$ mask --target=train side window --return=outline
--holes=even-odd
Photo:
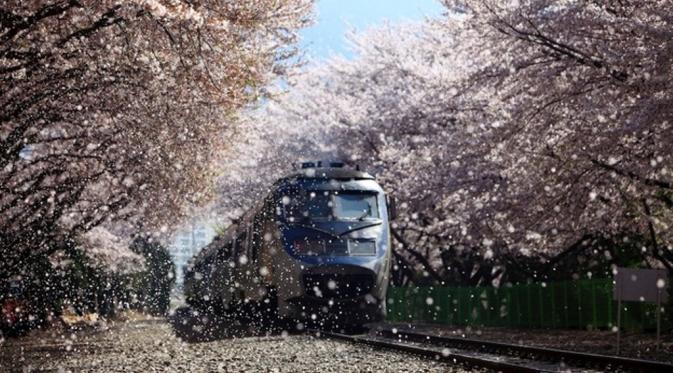
[[[239,235],[236,240],[236,245],[235,252],[238,257],[238,261],[242,255],[246,255],[247,256],[247,231],[242,231]]]
[[[247,246],[246,255],[248,258],[252,258],[253,245],[252,240],[252,225],[246,229],[247,243],[246,241]]]

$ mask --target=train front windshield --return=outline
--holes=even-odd
[[[283,197],[284,213],[289,220],[294,221],[306,219],[345,220],[367,220],[380,218],[377,196],[376,192],[356,191],[308,191],[308,192],[290,197]]]

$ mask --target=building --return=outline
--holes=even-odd
[[[184,227],[175,234],[169,246],[169,250],[176,266],[176,284],[178,288],[182,287],[184,272],[184,267],[192,257],[200,251],[200,249],[207,245],[212,241],[216,234],[213,225],[206,222],[196,222]]]

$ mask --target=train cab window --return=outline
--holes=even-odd
[[[306,193],[283,197],[282,202],[285,218],[291,221],[299,221],[309,219],[352,220],[379,219],[380,217],[377,195],[375,192],[359,191],[307,191]]]
[[[281,198],[281,203],[283,211],[284,217],[290,221],[295,221],[303,219],[303,208],[304,204],[302,196],[296,194],[294,195],[286,195]]]
[[[305,209],[304,214],[309,217],[329,217],[332,215],[332,211],[333,203],[329,192],[319,191],[308,192],[308,197],[305,203]]]
[[[336,217],[347,219],[354,219],[375,218],[379,217],[377,198],[375,194],[365,193],[340,193],[334,195],[334,213]]]
[[[285,218],[291,221],[295,221],[313,218],[323,218],[328,219],[332,217],[333,203],[331,193],[327,191],[307,191],[309,192],[299,193],[288,196],[283,196],[281,200],[283,207]]]

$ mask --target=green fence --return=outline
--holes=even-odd
[[[612,279],[593,279],[552,283],[537,283],[517,285],[498,288],[488,287],[454,287],[388,288],[388,321],[414,321],[438,323],[459,326],[494,326],[528,328],[610,328],[616,325],[617,313],[617,303],[612,299],[613,283]],[[623,302],[622,325],[626,330],[640,330],[656,328],[656,305],[634,302]],[[670,327],[671,323],[662,318],[663,326]]]

